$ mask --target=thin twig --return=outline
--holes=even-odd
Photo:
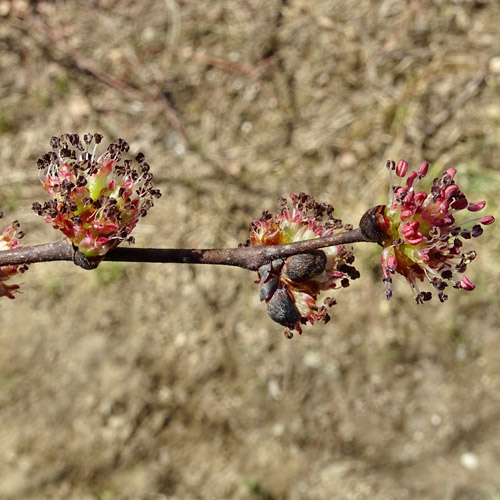
[[[196,51],[190,48],[186,48],[176,52],[176,55],[210,66],[229,72],[236,73],[248,77],[254,81],[268,98],[276,98],[275,94],[271,91],[264,81],[259,77],[257,72],[263,68],[266,68],[275,64],[276,60],[274,56],[268,57],[260,61],[254,65],[242,63],[238,63],[226,60],[205,54],[199,51]]]
[[[144,102],[153,102],[161,106],[166,117],[175,129],[189,142],[186,130],[180,118],[167,99],[163,94],[154,95],[134,87],[119,79],[99,68],[89,59],[80,54],[77,50],[73,49],[70,45],[49,26],[39,19],[25,12],[20,11],[16,13],[18,17],[22,19],[30,26],[48,37],[54,45],[73,61],[78,68],[93,75],[93,76],[107,85],[125,94],[134,99]]]
[[[281,245],[269,246],[242,246],[237,248],[217,249],[166,249],[144,248],[118,247],[106,254],[104,260],[109,261],[134,262],[206,264],[235,266],[254,271],[258,270],[261,266],[274,260],[330,246],[369,241],[362,233],[360,229],[356,229],[346,232],[324,237]],[[77,252],[67,240],[61,240],[56,242],[29,247],[23,247],[0,252],[0,266],[26,264],[54,261],[74,261]]]

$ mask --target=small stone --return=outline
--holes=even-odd
[[[500,56],[496,56],[492,58],[491,58],[489,62],[489,71],[493,73],[499,74],[500,72]]]
[[[281,398],[282,391],[281,390],[279,383],[276,379],[272,379],[268,381],[267,388],[269,393],[273,399],[277,400]]]
[[[467,452],[463,454],[462,454],[460,458],[460,462],[463,467],[469,470],[474,470],[478,468],[479,462],[478,457],[475,453],[471,452]]]
[[[466,360],[467,356],[467,349],[462,345],[458,345],[456,349],[455,356],[456,360],[462,362]]]
[[[442,420],[441,416],[437,414],[433,414],[435,415],[432,415],[431,420],[432,425],[437,426],[438,426],[441,424]]]
[[[320,367],[322,363],[321,357],[318,353],[313,351],[310,351],[305,354],[303,361],[303,364],[308,368],[313,368],[315,369]]]
[[[3,17],[7,17],[9,14],[11,7],[11,2],[9,1],[0,1],[0,16]]]
[[[273,436],[277,437],[281,437],[285,432],[285,427],[282,423],[278,422],[274,424],[272,428],[272,432]]]

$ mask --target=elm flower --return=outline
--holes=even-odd
[[[335,300],[330,297],[325,298],[322,305],[318,305],[317,300],[321,291],[349,286],[349,278],[354,279],[359,278],[359,273],[351,264],[355,261],[352,249],[341,244],[303,254],[296,255],[283,259],[277,259],[259,269],[257,282],[260,289],[260,300],[265,301],[268,314],[276,322],[286,327],[285,336],[290,339],[293,335],[290,330],[295,330],[301,335],[303,325],[308,323],[313,324],[317,321],[328,322],[330,318],[326,308],[335,304]],[[332,216],[334,208],[330,205],[317,203],[312,197],[302,193],[298,195],[291,195],[292,207],[287,206],[287,201],[281,197],[278,201],[282,210],[274,216],[265,211],[261,218],[251,223],[249,228],[250,234],[249,245],[277,245],[313,239],[330,235],[343,228],[342,222]]]
[[[432,293],[419,290],[417,282],[426,279],[436,290],[440,301],[444,302],[448,298],[444,291],[450,283],[454,288],[471,291],[476,288],[464,274],[468,266],[476,257],[475,250],[463,251],[463,241],[480,236],[483,231],[482,226],[492,224],[495,220],[492,215],[469,219],[458,223],[455,219],[457,212],[465,210],[469,212],[478,212],[484,208],[486,202],[469,202],[454,180],[456,168],[449,168],[433,181],[430,192],[416,191],[416,184],[426,176],[429,166],[427,162],[423,162],[417,171],[413,171],[407,175],[408,163],[401,159],[397,164],[393,161],[387,161],[387,169],[395,172],[400,181],[398,185],[391,185],[390,204],[376,207],[367,213],[380,233],[378,240],[383,248],[381,259],[387,298],[392,296],[391,284],[393,273],[399,273],[405,277],[413,290],[416,302],[420,304],[432,298]],[[363,219],[361,225],[363,230]]]
[[[159,190],[153,188],[150,167],[142,153],[137,154],[135,158],[138,166],[129,158],[120,163],[123,154],[128,152],[130,146],[122,139],[109,145],[106,152],[97,157],[96,150],[102,139],[102,134],[85,134],[82,142],[77,134],[66,134],[51,139],[52,150],[39,158],[37,164],[42,174],[41,182],[44,188],[54,199],[43,204],[33,203],[33,210],[65,235],[74,246],[88,258],[97,262],[110,250],[123,241],[133,243],[134,239],[129,235],[137,224],[140,217],[144,217],[153,205],[153,199],[161,197]]]
[[[29,268],[25,265],[7,265],[0,267],[0,297],[8,297],[10,300],[15,298],[14,293],[18,293],[20,286],[16,284],[9,285],[5,282],[11,278],[19,272],[23,273]],[[25,236],[23,232],[19,230],[20,225],[19,225],[18,221],[14,221],[4,230],[0,237],[0,251],[8,250],[21,246],[18,240]],[[0,211],[0,219],[4,216]]]

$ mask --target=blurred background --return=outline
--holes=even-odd
[[[479,253],[467,276],[478,286],[473,293],[450,290],[450,300],[417,306],[405,281],[396,277],[394,299],[386,301],[376,245],[356,244],[357,266],[363,277],[337,294],[330,324],[306,328],[304,334],[287,341],[259,302],[254,273],[225,267],[108,263],[89,273],[65,262],[33,265],[21,278],[23,294],[0,303],[0,499],[237,499],[241,500],[358,499],[500,499],[499,233],[495,224],[469,246]],[[500,4],[495,0],[360,0],[356,2],[292,0],[99,0],[93,1],[0,1],[0,205],[7,223],[17,218],[26,233],[24,245],[53,241],[62,237],[31,212],[31,202],[48,200],[37,178],[36,158],[48,151],[51,135],[101,131],[107,144],[121,136],[131,144],[131,153],[144,152],[164,195],[134,232],[137,246],[178,247],[233,247],[247,239],[247,225],[265,210],[277,210],[276,198],[303,191],[336,207],[336,215],[354,226],[367,208],[388,201],[387,159],[406,158],[414,169],[425,159],[432,165],[429,182],[445,168],[457,167],[457,181],[471,201],[488,200],[486,213],[498,216],[500,177]]]

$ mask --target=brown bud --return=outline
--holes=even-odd
[[[74,255],[74,264],[80,267],[85,270],[92,270],[97,268],[103,257],[98,257],[90,258],[86,256],[81,252],[77,250]]]
[[[292,329],[296,327],[302,317],[295,305],[293,300],[286,288],[280,287],[275,292],[266,305],[267,311],[271,319],[281,325]]]
[[[366,211],[360,220],[359,226],[363,234],[369,241],[382,243],[387,238],[387,234],[386,230],[387,226],[384,217],[385,205],[379,205]]]
[[[305,281],[323,272],[325,268],[327,261],[325,253],[319,250],[304,254],[294,255],[286,259],[286,262],[283,271],[284,276],[293,281]]]

